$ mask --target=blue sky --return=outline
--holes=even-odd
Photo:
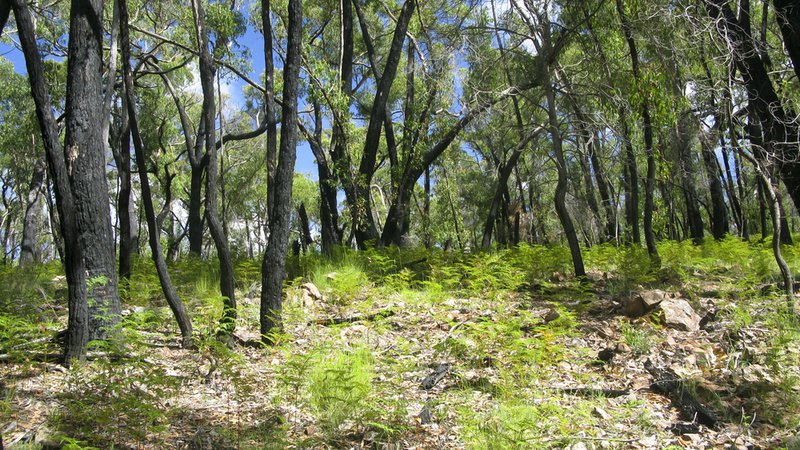
[[[248,76],[254,80],[259,80],[264,69],[263,50],[263,39],[260,31],[248,25],[246,33],[236,41],[240,46],[249,50],[251,57],[250,64],[251,70]],[[317,181],[317,170],[313,154],[306,140],[301,140],[298,145],[297,154],[296,172],[303,173]],[[233,108],[244,104],[242,92],[245,83],[233,74],[228,79],[223,90],[229,97],[227,108]],[[16,71],[22,74],[27,74],[23,55],[15,46],[7,43],[0,43],[0,55],[13,63]],[[15,42],[19,41],[16,35],[3,34]],[[281,61],[276,58],[276,70],[282,70]]]

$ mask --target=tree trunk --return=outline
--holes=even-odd
[[[494,225],[498,216],[503,193],[509,178],[523,151],[529,142],[535,138],[538,134],[545,129],[542,127],[537,127],[534,131],[530,133],[522,139],[512,151],[506,163],[500,170],[494,196],[485,222],[481,243],[482,248],[487,250],[491,248],[491,238],[493,233]]]
[[[310,223],[304,202],[303,204],[302,202],[298,208],[298,213],[300,224],[301,231],[302,235],[301,240],[301,245],[303,253],[306,253],[308,250],[308,246],[314,242],[311,236]]]
[[[206,176],[206,182],[205,217],[216,248],[220,266],[220,290],[224,300],[224,308],[220,326],[220,334],[224,336],[231,334],[235,330],[237,313],[236,307],[234,270],[229,245],[219,218],[217,197],[218,185],[217,150],[214,130],[215,116],[214,67],[208,44],[208,35],[205,26],[203,9],[199,0],[192,0],[192,7],[200,58],[199,68],[203,93],[202,120],[204,124],[202,138],[205,144]]]
[[[360,248],[365,248],[367,241],[377,240],[380,236],[373,218],[370,197],[370,189],[372,178],[374,174],[381,132],[386,117],[386,108],[389,92],[396,75],[401,56],[406,33],[416,2],[412,0],[406,0],[398,17],[386,63],[373,102],[365,139],[363,155],[358,168],[358,179],[353,181],[355,185],[353,190],[355,197],[351,206],[356,240]]]
[[[776,15],[783,39],[784,45],[792,63],[796,76],[800,81],[800,5],[794,0],[773,0]]]
[[[69,174],[54,118],[41,58],[37,46],[33,22],[25,0],[11,0],[17,24],[21,47],[24,55],[36,111],[37,118],[42,136],[50,175],[53,181],[62,237],[64,241],[64,252],[63,259],[68,287],[68,327],[65,349],[65,364],[70,365],[72,360],[84,358],[89,337],[87,297],[84,260],[79,239],[75,202],[69,180]]]
[[[187,223],[189,231],[188,235],[189,241],[189,254],[195,257],[200,258],[202,254],[204,231],[204,223],[202,211],[202,205],[203,199],[202,194],[203,178],[205,170],[204,165],[195,166],[191,164],[190,193]]]
[[[711,226],[712,236],[717,240],[721,240],[728,232],[729,227],[727,207],[725,203],[723,187],[720,178],[720,168],[713,148],[715,140],[713,136],[705,135],[701,137],[701,152],[708,181],[711,200]],[[717,132],[712,130],[712,134]]]
[[[44,158],[40,158],[35,162],[27,196],[27,201],[23,224],[22,240],[19,260],[20,266],[26,266],[39,260],[37,237],[37,221],[39,206],[45,175],[45,162]]]
[[[795,117],[794,112],[780,100],[770,78],[764,61],[756,50],[756,46],[750,31],[749,20],[745,23],[737,19],[727,2],[723,0],[705,0],[706,9],[722,37],[732,49],[733,59],[743,79],[751,109],[760,123],[766,151],[755,152],[756,158],[762,161],[777,164],[780,176],[795,206],[800,208],[800,148],[798,144],[798,124],[791,118]],[[790,14],[783,17],[797,17],[797,7],[783,12]],[[782,7],[784,2],[778,0],[775,5]],[[792,29],[793,33],[797,33],[798,29]],[[793,61],[796,71],[798,65]],[[796,39],[791,42],[796,43]]]
[[[697,192],[694,181],[693,174],[694,173],[691,152],[691,145],[693,137],[691,127],[689,123],[691,119],[689,112],[684,112],[678,122],[674,131],[674,143],[678,157],[678,166],[680,182],[684,197],[685,203],[689,237],[697,244],[701,243],[704,237],[704,228],[702,216],[699,206]]]
[[[133,252],[132,225],[130,202],[132,186],[131,181],[130,148],[130,135],[128,111],[126,103],[127,99],[123,97],[122,102],[123,108],[120,112],[121,120],[121,131],[118,143],[119,147],[116,151],[117,144],[112,145],[112,152],[117,166],[119,181],[119,191],[117,201],[117,211],[119,222],[119,275],[121,280],[129,280],[131,275],[131,256]]]
[[[66,100],[65,141],[67,164],[74,195],[78,226],[87,276],[87,301],[90,313],[89,328],[89,339],[104,339],[111,328],[119,322],[121,309],[118,296],[114,241],[112,231],[105,164],[105,146],[102,141],[103,86],[102,81],[103,50],[102,46],[103,36],[102,24],[103,0],[73,0],[71,4],[69,33]]]
[[[260,332],[265,343],[274,343],[274,331],[281,328],[282,286],[285,275],[285,264],[290,228],[291,200],[294,169],[296,157],[298,110],[299,74],[301,60],[302,28],[302,0],[289,0],[288,6],[287,41],[287,51],[283,74],[284,86],[283,91],[282,120],[279,155],[275,181],[275,206],[270,212],[270,233],[266,250],[262,263],[262,285],[260,311]]]
[[[655,160],[653,144],[653,135],[650,111],[646,93],[639,92],[642,98],[641,112],[643,123],[645,147],[647,162],[645,190],[644,219],[644,231],[647,250],[652,261],[656,262],[660,261],[655,241],[655,235],[653,231],[654,194],[655,180]],[[634,80],[638,86],[640,82],[639,58],[638,52],[626,14],[621,0],[616,0],[616,6],[622,25],[623,33],[629,49]]]
[[[187,348],[192,347],[192,324],[184,306],[171,280],[161,246],[160,237],[161,223],[170,205],[166,202],[161,221],[157,219],[153,205],[144,147],[138,126],[135,109],[134,87],[130,64],[131,54],[130,50],[129,19],[127,0],[118,0],[121,22],[122,63],[125,97],[129,124],[123,137],[124,141],[129,141],[132,134],[141,187],[142,200],[144,207],[149,233],[149,241],[151,253],[165,298],[176,319],[182,335],[182,347]]]

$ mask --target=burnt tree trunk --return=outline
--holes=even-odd
[[[652,123],[649,104],[646,94],[640,93],[642,98],[641,108],[647,164],[645,188],[644,217],[643,224],[647,251],[652,261],[657,263],[661,260],[658,255],[653,228],[655,173],[656,168],[653,141]],[[629,49],[634,80],[639,85],[640,77],[638,50],[633,37],[631,26],[627,17],[621,0],[616,0],[616,6],[622,25],[623,33]]]
[[[367,242],[371,240],[377,240],[380,236],[373,218],[370,198],[370,186],[375,169],[381,132],[386,118],[386,108],[390,89],[396,76],[397,70],[401,57],[407,29],[416,4],[415,0],[406,0],[398,17],[393,37],[382,75],[376,91],[367,128],[363,153],[358,169],[357,175],[358,179],[351,181],[355,184],[353,190],[355,195],[350,204],[356,240],[359,248],[365,248]]]
[[[203,132],[198,138],[203,141],[205,146],[206,175],[205,192],[205,217],[216,249],[220,267],[220,291],[224,299],[224,307],[220,330],[220,334],[224,336],[230,334],[234,331],[237,314],[235,294],[235,282],[233,264],[228,242],[219,217],[217,196],[218,188],[217,150],[214,127],[215,107],[214,76],[215,67],[209,50],[208,33],[205,27],[203,9],[199,0],[192,0],[192,7],[196,34],[200,57],[199,67],[203,96],[201,128]]]
[[[118,294],[114,239],[112,229],[105,164],[105,146],[102,141],[103,84],[102,79],[103,53],[102,0],[73,0],[71,4],[67,70],[65,137],[66,162],[74,195],[78,227],[87,277],[87,300],[89,311],[89,340],[105,338],[109,329],[118,323],[121,311]]]
[[[286,57],[283,75],[284,85],[283,89],[282,124],[280,135],[280,144],[274,189],[275,199],[274,207],[270,212],[270,233],[265,253],[262,262],[262,285],[260,311],[260,332],[265,343],[273,343],[273,332],[281,327],[282,285],[285,275],[285,265],[290,227],[292,186],[296,156],[298,112],[299,76],[301,59],[302,29],[302,0],[289,0],[287,30],[288,36]]]
[[[63,260],[68,287],[68,322],[67,335],[64,352],[67,366],[75,359],[81,359],[85,356],[86,348],[89,339],[87,298],[85,272],[82,250],[79,240],[75,203],[69,179],[69,174],[53,114],[41,57],[38,50],[33,23],[27,4],[24,0],[11,0],[17,24],[20,42],[24,55],[37,117],[41,132],[50,176],[53,181],[61,234],[64,244]]]
[[[160,238],[161,223],[169,207],[169,200],[166,201],[161,220],[157,219],[153,205],[144,146],[139,130],[136,115],[135,106],[134,87],[130,64],[131,54],[130,50],[129,19],[127,0],[118,0],[121,22],[121,34],[122,60],[123,78],[128,119],[128,125],[123,139],[129,142],[132,135],[141,188],[142,200],[145,211],[149,234],[149,241],[151,253],[165,298],[176,319],[182,335],[182,347],[187,348],[192,346],[192,327],[190,319],[182,302],[171,280],[163,254]]]

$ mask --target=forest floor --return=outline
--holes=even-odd
[[[783,312],[787,301],[766,286],[742,287],[722,269],[712,276],[695,272],[681,281],[658,285],[673,297],[685,299],[704,320],[698,331],[683,331],[664,325],[664,312],[653,311],[632,319],[623,313],[630,300],[651,287],[620,290],[613,273],[592,270],[589,283],[580,283],[554,272],[549,281],[512,290],[486,288],[483,295],[465,295],[437,286],[413,289],[382,286],[364,280],[346,288],[347,298],[336,292],[337,280],[353,278],[347,268],[318,275],[322,299],[304,279],[290,285],[283,312],[285,330],[273,347],[242,345],[258,340],[258,283],[240,290],[237,344],[225,346],[211,335],[213,314],[195,315],[197,349],[182,350],[167,307],[126,305],[119,343],[93,348],[94,359],[68,370],[35,356],[49,349],[25,347],[31,339],[3,342],[4,360],[0,361],[0,425],[5,448],[178,448],[183,449],[316,448],[443,449],[454,448],[727,448],[740,449],[797,448],[800,419],[800,333]],[[647,361],[680,377],[679,392],[671,398],[654,387],[654,375],[645,368]],[[693,397],[719,419],[713,429],[672,401]],[[39,308],[58,319],[38,326],[41,337],[50,335],[64,324],[64,306],[56,302]]]

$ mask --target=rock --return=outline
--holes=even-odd
[[[620,301],[622,305],[624,314],[629,317],[638,317],[644,315],[646,311],[645,306],[641,298],[637,295],[631,296],[622,297]]]
[[[607,412],[599,406],[595,406],[593,410],[592,409],[592,414],[604,420],[610,420],[612,416]]]
[[[310,298],[314,300],[322,300],[322,294],[318,288],[314,284],[309,282],[310,283],[304,283],[299,287],[305,292],[303,293],[307,293]]]
[[[656,290],[644,291],[638,294],[641,298],[646,310],[650,311],[663,301],[668,298],[668,294],[662,290],[654,289]]]
[[[698,331],[701,318],[687,301],[683,299],[667,299],[659,303],[659,307],[663,314],[663,319],[666,326],[683,331]]]
[[[616,352],[616,348],[608,347],[598,352],[597,358],[598,364],[602,365],[603,364],[608,363],[612,361]]]
[[[655,309],[660,303],[669,298],[669,296],[666,292],[656,289],[654,290],[642,291],[628,297],[623,298],[621,301],[625,315],[631,317],[639,317]]]
[[[561,317],[559,313],[554,309],[550,309],[543,318],[545,323],[549,323],[558,319]]]

